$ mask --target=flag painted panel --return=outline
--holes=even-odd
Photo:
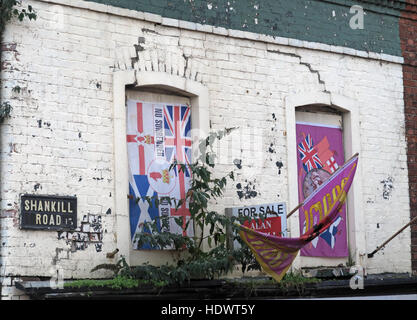
[[[132,247],[136,249],[155,249],[148,246],[137,247],[137,234],[146,230],[144,223],[162,216],[170,216],[169,228],[163,229],[162,224],[158,222],[158,230],[162,232],[167,231],[192,236],[193,231],[190,223],[186,229],[186,224],[190,216],[188,203],[184,203],[177,209],[166,201],[162,201],[157,208],[154,200],[149,204],[145,197],[155,198],[168,197],[178,199],[184,199],[190,185],[191,173],[187,170],[183,171],[176,168],[169,170],[171,164],[175,159],[180,163],[189,164],[191,160],[191,110],[190,106],[127,100],[127,132],[126,139],[128,152],[129,170],[129,191],[131,196],[129,202],[129,211]],[[182,225],[178,226],[173,217],[182,219]]]
[[[317,124],[296,123],[298,183],[299,202],[301,203],[333,174],[344,162],[344,153],[342,131],[339,127],[315,125]],[[327,230],[300,250],[300,255],[304,256],[327,257],[348,257],[346,207],[344,204],[343,210]],[[326,208],[318,208],[310,212],[304,212],[300,209],[299,219],[300,227],[300,234],[308,233],[319,220],[321,214],[327,215]],[[328,199],[325,203],[330,205],[334,199]]]

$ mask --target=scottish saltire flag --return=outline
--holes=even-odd
[[[241,225],[240,226],[240,236],[249,247],[264,271],[277,281],[280,281],[290,267],[292,263],[301,249],[320,235],[326,232],[331,227],[336,227],[335,222],[338,222],[338,216],[346,200],[347,194],[352,184],[356,170],[358,161],[358,155],[356,155],[342,167],[329,179],[311,194],[303,204],[302,208],[307,212],[315,211],[328,195],[335,194],[336,196],[330,205],[326,215],[320,215],[321,219],[310,229],[298,238],[283,238],[259,232]],[[328,232],[333,233],[333,229]]]
[[[175,167],[169,171],[171,163],[176,160],[180,163],[189,164],[191,160],[191,110],[189,106],[183,105],[176,105],[128,100],[127,105],[127,132],[126,139],[128,152],[129,170],[129,191],[131,196],[129,202],[129,211],[132,245],[134,249],[153,249],[148,246],[138,248],[137,239],[137,234],[141,232],[149,232],[144,225],[144,222],[150,222],[156,219],[160,233],[166,231],[188,235],[192,235],[192,226],[185,227],[190,215],[187,202],[177,209],[174,204],[162,199],[166,197],[172,198],[177,200],[184,199],[190,185],[191,174],[188,170],[184,172]],[[172,217],[178,217],[182,219],[182,225],[178,226],[174,219],[169,219],[169,228],[164,229],[158,218],[163,216]],[[161,199],[158,207],[155,204],[155,198]],[[153,199],[150,204],[146,197]]]
[[[323,167],[323,165],[319,157],[318,156],[317,149],[316,151],[313,144],[313,140],[310,134],[309,134],[299,143],[297,148],[299,152],[301,161],[302,161],[304,170],[308,172],[315,168],[318,169]]]
[[[342,219],[339,215],[335,220],[330,226],[327,230],[320,235],[322,239],[324,239],[331,248],[334,248],[336,240],[335,236],[337,235],[338,231],[338,226],[340,223]]]

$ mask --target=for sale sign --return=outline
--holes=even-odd
[[[257,231],[280,237],[287,237],[287,221],[286,217],[287,213],[286,207],[286,203],[281,202],[279,203],[272,203],[240,207],[226,208],[226,215],[232,215],[236,217],[246,217],[248,218],[243,224],[248,227]],[[238,243],[234,243],[235,248]]]
[[[260,232],[282,237],[286,236],[286,203],[271,203],[269,204],[264,204],[251,206],[231,208],[233,216],[245,217],[250,218],[244,222],[244,225]]]

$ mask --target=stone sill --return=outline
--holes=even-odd
[[[364,279],[363,289],[351,289],[350,284],[350,279],[334,280],[327,280],[316,283],[307,283],[297,286],[284,288],[267,277],[257,278],[243,278],[231,280],[193,280],[187,285],[175,287],[155,288],[148,286],[132,289],[114,289],[102,287],[98,288],[70,288],[58,289],[50,288],[50,281],[21,281],[15,283],[16,288],[22,290],[33,299],[54,300],[73,299],[77,300],[92,299],[121,299],[125,300],[134,299],[150,300],[181,299],[195,300],[200,299],[250,299],[275,298],[316,297],[364,295],[378,295],[398,293],[417,293],[417,276],[413,276],[401,274],[381,274],[369,276]],[[261,281],[258,285],[253,279]]]

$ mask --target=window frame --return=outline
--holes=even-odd
[[[198,150],[198,142],[209,134],[209,93],[208,88],[201,83],[178,76],[160,72],[154,72],[129,70],[127,71],[118,71],[114,73],[113,82],[113,108],[114,130],[114,173],[115,229],[116,245],[119,250],[118,255],[124,256],[129,265],[137,265],[145,262],[156,263],[161,263],[165,261],[170,252],[163,252],[144,250],[132,250],[130,231],[129,210],[129,203],[128,166],[127,143],[119,143],[126,140],[126,90],[137,88],[168,92],[174,95],[181,95],[190,99],[192,111],[191,117],[192,128],[191,132],[193,143],[192,147],[193,151],[192,157],[196,157]]]

